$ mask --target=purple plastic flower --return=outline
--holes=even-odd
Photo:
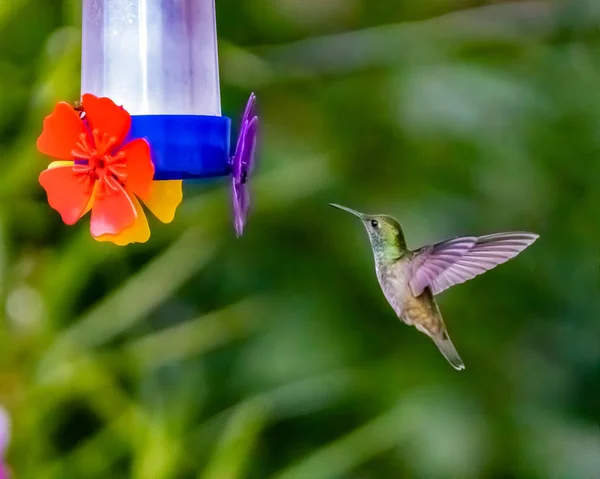
[[[234,215],[234,224],[237,237],[241,237],[247,219],[250,200],[247,185],[248,176],[253,168],[258,124],[258,118],[255,114],[255,108],[256,98],[253,92],[247,103],[243,117],[234,155],[231,159],[232,179],[232,191]]]
[[[10,479],[10,474],[8,469],[4,462],[4,456],[9,443],[10,435],[10,420],[8,415],[0,405],[0,479]]]

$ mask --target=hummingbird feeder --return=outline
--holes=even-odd
[[[90,230],[94,239],[122,245],[149,240],[150,232],[142,204],[165,224],[171,222],[182,199],[182,182],[189,179],[231,177],[234,225],[237,236],[241,236],[247,218],[249,202],[247,181],[253,165],[258,123],[255,111],[255,95],[251,95],[246,106],[234,151],[230,154],[231,119],[221,115],[215,8],[214,0],[83,0],[82,39],[81,100],[74,105],[60,101],[45,119],[37,145],[40,152],[55,159],[40,175],[40,183],[46,191],[50,206],[59,212],[64,222],[70,226],[91,210]]]

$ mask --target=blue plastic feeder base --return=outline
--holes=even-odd
[[[132,115],[132,121],[129,139],[144,138],[150,143],[153,163],[155,168],[155,180],[165,180],[203,178],[226,176],[230,174],[229,154],[231,121],[228,117],[189,115]]]

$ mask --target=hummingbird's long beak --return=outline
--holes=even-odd
[[[335,208],[343,210],[352,214],[360,218],[360,219],[364,219],[364,214],[346,207],[336,204],[330,203],[329,205]]]

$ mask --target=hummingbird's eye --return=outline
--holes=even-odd
[[[378,221],[373,219],[372,221],[371,219],[371,223],[372,227],[377,228],[379,225]]]

